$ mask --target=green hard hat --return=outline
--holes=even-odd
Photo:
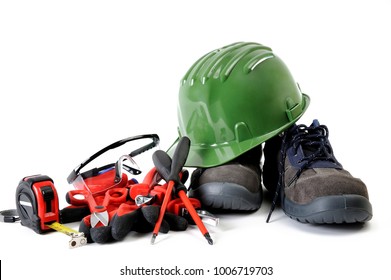
[[[280,133],[297,121],[309,106],[310,100],[308,96],[303,94],[283,61],[273,53],[272,49],[261,44],[249,42],[238,42],[207,53],[192,65],[181,81],[177,109],[179,137],[186,136],[190,139],[191,143],[189,154],[185,166],[192,167],[210,167],[223,164],[235,158]],[[172,155],[178,140],[168,149],[168,153]]]

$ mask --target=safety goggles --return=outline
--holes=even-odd
[[[158,146],[160,140],[157,134],[146,134],[126,138],[113,143],[89,157],[74,169],[72,171],[67,178],[68,183],[73,185],[77,189],[83,189],[88,191],[94,195],[100,193],[102,193],[113,187],[122,187],[128,183],[128,175],[138,175],[142,172],[133,158],[134,157]],[[83,172],[80,171],[83,169],[93,161],[96,163],[101,163],[99,168],[98,166]]]

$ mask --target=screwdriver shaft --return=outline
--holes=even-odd
[[[173,188],[175,183],[173,182],[175,181],[169,181],[163,201],[159,214],[158,219],[156,223],[153,231],[153,235],[151,240],[151,244],[154,244],[154,242],[159,231],[161,226],[168,203],[170,200]]]
[[[196,224],[200,230],[201,232],[207,240],[210,245],[214,244],[213,243],[213,241],[211,238],[209,233],[201,219],[197,213],[194,207],[190,201],[186,194],[183,190],[182,190],[178,192],[178,194],[187,209],[193,220]]]

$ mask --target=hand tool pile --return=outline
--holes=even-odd
[[[172,158],[165,152],[161,150],[157,150],[153,153],[152,158],[154,165],[140,183],[128,175],[139,175],[141,171],[133,159],[133,157],[155,147],[159,141],[159,137],[155,134],[132,137],[118,141],[96,153],[74,169],[68,177],[68,182],[76,188],[66,193],[66,200],[69,205],[59,211],[57,193],[52,179],[47,176],[39,175],[30,176],[23,179],[18,186],[16,195],[17,211],[22,225],[29,227],[38,233],[43,233],[53,229],[71,236],[70,247],[74,248],[89,243],[104,243],[123,240],[130,232],[147,233],[152,233],[152,245],[159,232],[166,233],[171,230],[176,231],[183,231],[187,229],[189,224],[196,225],[210,245],[214,243],[201,218],[218,225],[218,219],[206,211],[200,210],[201,204],[199,200],[187,197],[187,189],[184,185],[189,176],[189,172],[183,168],[189,151],[190,140],[184,137],[180,140]],[[80,173],[81,169],[97,157],[130,141],[151,138],[152,142],[139,148],[128,154],[123,155],[114,163]],[[80,222],[78,232],[62,225],[73,222]]]

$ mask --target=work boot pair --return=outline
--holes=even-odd
[[[279,205],[290,218],[306,223],[324,224],[365,222],[372,218],[372,209],[368,196],[366,185],[359,179],[354,177],[342,167],[335,157],[328,138],[328,128],[316,120],[308,127],[304,125],[293,125],[283,133],[266,141],[263,151],[264,155],[263,173],[260,168],[262,153],[262,145],[257,146],[229,163],[220,166],[204,169],[200,168],[193,171],[190,189],[190,196],[196,197],[202,202],[204,207],[223,210],[250,211],[257,210],[261,205],[263,196],[262,183],[272,196],[273,201],[267,221],[269,220],[275,206]]]

